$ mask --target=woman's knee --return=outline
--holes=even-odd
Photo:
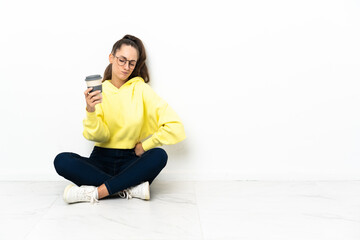
[[[64,171],[65,171],[69,164],[68,165],[70,156],[71,158],[71,153],[67,152],[62,152],[57,155],[54,160],[54,166],[58,174],[63,175]]]
[[[160,167],[163,168],[166,166],[168,158],[168,156],[165,150],[161,148],[155,148],[153,149],[152,149],[154,156],[155,154],[155,159],[156,159]]]

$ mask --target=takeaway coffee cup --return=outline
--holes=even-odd
[[[85,80],[88,88],[94,88],[89,92],[91,92],[95,91],[100,90],[101,93],[102,91],[102,79],[101,75],[89,75],[91,76],[87,76]]]

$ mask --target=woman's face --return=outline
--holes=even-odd
[[[112,78],[114,78],[118,79],[122,81],[127,81],[129,77],[135,68],[138,56],[137,50],[133,47],[128,45],[123,44],[120,49],[116,51],[115,55],[110,54],[109,59],[110,63],[112,63]]]

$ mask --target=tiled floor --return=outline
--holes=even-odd
[[[62,201],[62,192],[68,182],[0,182],[0,240],[29,239],[98,239],[224,239],[259,240],[265,239],[284,240],[295,240],[299,239],[310,240],[360,239],[360,181],[285,182],[237,181],[193,182],[154,182],[151,188],[151,201],[116,199],[101,200],[98,204],[80,203],[68,205]]]

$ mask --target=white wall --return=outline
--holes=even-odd
[[[82,137],[82,120],[85,115],[83,93],[85,89],[84,76],[104,72],[113,43],[128,33],[142,38],[147,49],[153,89],[173,107],[183,120],[188,138],[184,142],[171,146],[164,146],[169,155],[169,163],[159,178],[180,180],[209,179],[296,179],[360,179],[360,94],[360,31],[360,2],[347,0],[328,1],[151,1],[0,1],[1,36],[0,41],[1,110],[0,127],[0,180],[60,180],[53,167],[53,160],[58,152],[73,151],[85,156],[90,154],[93,144]]]

